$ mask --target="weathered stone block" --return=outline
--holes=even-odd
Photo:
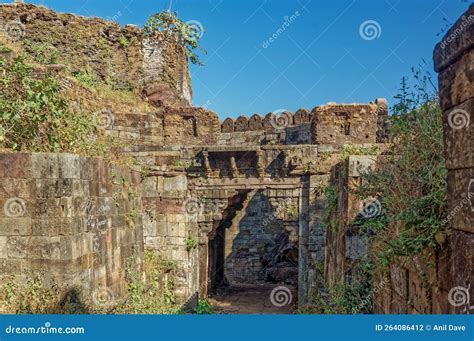
[[[58,154],[48,153],[34,153],[31,155],[32,165],[32,177],[38,179],[55,179],[59,178],[59,167]]]
[[[60,237],[30,237],[28,240],[28,244],[27,248],[28,252],[28,258],[33,259],[38,259],[57,260],[61,259],[61,242]]]
[[[8,258],[13,258],[20,259],[27,258],[28,252],[27,254],[28,243],[29,237],[8,237],[7,244],[7,254]]]
[[[31,154],[27,153],[0,153],[0,178],[30,178],[32,174],[32,165]]]
[[[351,177],[358,177],[372,169],[374,165],[376,160],[376,156],[356,155],[351,155],[348,159],[348,171],[349,169],[348,176]]]
[[[0,198],[8,198],[17,197],[25,199],[31,198],[33,190],[34,180],[28,179],[18,179],[6,178],[4,179],[0,178]]]
[[[473,50],[466,52],[459,61],[451,65],[440,73],[439,77],[440,99],[440,103],[443,110],[447,110],[466,101],[474,96],[474,88],[472,85],[474,81],[474,48]]]
[[[80,179],[81,175],[80,170],[81,172],[81,160],[79,155],[69,154],[58,154],[59,170],[59,177],[63,178]]]
[[[7,237],[5,236],[0,236],[0,259],[4,259],[7,258]]]
[[[449,171],[448,176],[448,196],[449,210],[447,220],[446,222],[455,229],[462,230],[467,232],[474,233],[474,168],[470,168],[468,169],[458,169]]]
[[[26,236],[31,235],[32,230],[31,227],[32,223],[31,218],[25,217],[20,218],[0,218],[0,236]]]
[[[474,168],[474,99],[471,99],[445,112],[443,121],[444,129],[444,137],[446,152],[446,160],[448,169],[465,168]]]
[[[438,43],[434,51],[434,65],[437,72],[441,71],[450,65],[455,61],[466,51],[474,47],[474,26],[472,23],[474,12],[474,7],[472,4],[470,7],[445,34],[440,43]]]

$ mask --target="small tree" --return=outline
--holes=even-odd
[[[204,65],[194,51],[198,49],[205,53],[207,53],[200,45],[200,40],[204,31],[202,26],[197,22],[184,22],[178,18],[176,12],[164,11],[150,17],[145,25],[144,29],[146,36],[154,36],[156,32],[160,32],[164,34],[165,39],[173,39],[183,46],[186,51],[186,55],[193,64]]]

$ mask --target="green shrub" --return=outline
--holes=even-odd
[[[203,65],[203,63],[195,53],[194,50],[198,49],[205,53],[207,52],[200,46],[200,41],[201,35],[197,32],[194,31],[194,27],[178,18],[175,12],[164,11],[151,16],[148,20],[144,28],[145,34],[152,36],[157,32],[162,32],[165,39],[168,39],[173,42],[177,42],[185,48],[186,54],[190,61],[194,64]]]
[[[96,86],[99,82],[96,75],[94,73],[91,69],[87,68],[85,69],[80,71],[73,75],[82,84],[92,88]]]
[[[97,139],[98,133],[96,129],[92,115],[80,114],[70,110],[67,102],[60,93],[60,83],[55,74],[49,73],[40,79],[34,77],[32,67],[26,64],[24,55],[10,61],[0,58],[0,71],[3,76],[0,80],[0,105],[2,109],[0,115],[0,144],[3,148],[7,148],[19,151],[52,152],[73,152],[90,154],[105,148]]]
[[[156,251],[146,250],[144,254],[143,274],[135,268],[135,263],[131,261],[127,268],[128,294],[125,300],[119,303],[112,311],[113,313],[124,314],[173,314],[180,313],[181,308],[177,301],[173,292],[175,286],[173,277],[171,273],[176,267],[174,263],[163,259],[156,255]]]
[[[365,174],[363,183],[358,192],[362,199],[370,196],[382,198],[383,214],[362,223],[367,228],[376,232],[373,251],[379,263],[388,265],[398,257],[406,257],[410,259],[426,250],[433,250],[442,247],[448,228],[442,223],[447,214],[447,187],[446,180],[447,172],[444,156],[442,114],[436,94],[428,89],[431,82],[429,76],[422,76],[417,72],[414,77],[418,81],[413,91],[409,89],[406,79],[402,80],[401,93],[396,97],[399,101],[393,108],[391,135],[392,143],[388,154],[379,160],[377,169]]]
[[[213,306],[211,305],[207,299],[200,299],[197,306],[194,310],[194,313],[197,314],[214,314],[215,310]]]
[[[189,251],[193,250],[197,248],[199,244],[198,240],[192,237],[188,237],[186,240],[186,245],[187,251]]]

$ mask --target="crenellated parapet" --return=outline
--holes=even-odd
[[[386,100],[380,98],[367,104],[340,104],[330,103],[326,105],[316,107],[310,111],[306,109],[300,109],[295,112],[280,110],[269,113],[263,117],[259,114],[255,114],[250,117],[240,116],[236,119],[226,118],[221,125],[220,129],[221,133],[218,140],[218,145],[249,145],[282,144],[326,144],[339,146],[348,143],[383,143],[388,141],[388,104]]]

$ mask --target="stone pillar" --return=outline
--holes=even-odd
[[[259,177],[262,178],[265,176],[265,161],[263,153],[263,151],[259,149],[256,151],[257,159],[257,172]]]
[[[206,176],[207,177],[209,177],[211,174],[211,168],[209,159],[207,151],[203,151],[204,163],[204,168]]]
[[[290,162],[289,152],[286,150],[285,149],[282,153],[283,159],[282,171],[283,175],[284,176],[288,175],[289,172]]]
[[[451,229],[448,239],[451,253],[446,261],[441,259],[438,267],[439,285],[439,290],[433,294],[433,302],[440,302],[434,305],[432,313],[469,313],[474,295],[474,228],[474,78],[474,25],[471,20],[474,16],[474,3],[454,25],[435,48],[434,55],[435,68],[439,75],[440,102],[444,115],[443,119],[446,154],[446,162],[448,170],[448,195],[449,213],[447,221]],[[464,290],[468,298],[470,293],[471,301],[458,307],[447,304],[447,297],[452,294],[456,287]]]
[[[236,161],[234,156],[231,156],[230,160],[232,176],[233,178],[237,178],[239,176],[239,172],[237,166]]]

